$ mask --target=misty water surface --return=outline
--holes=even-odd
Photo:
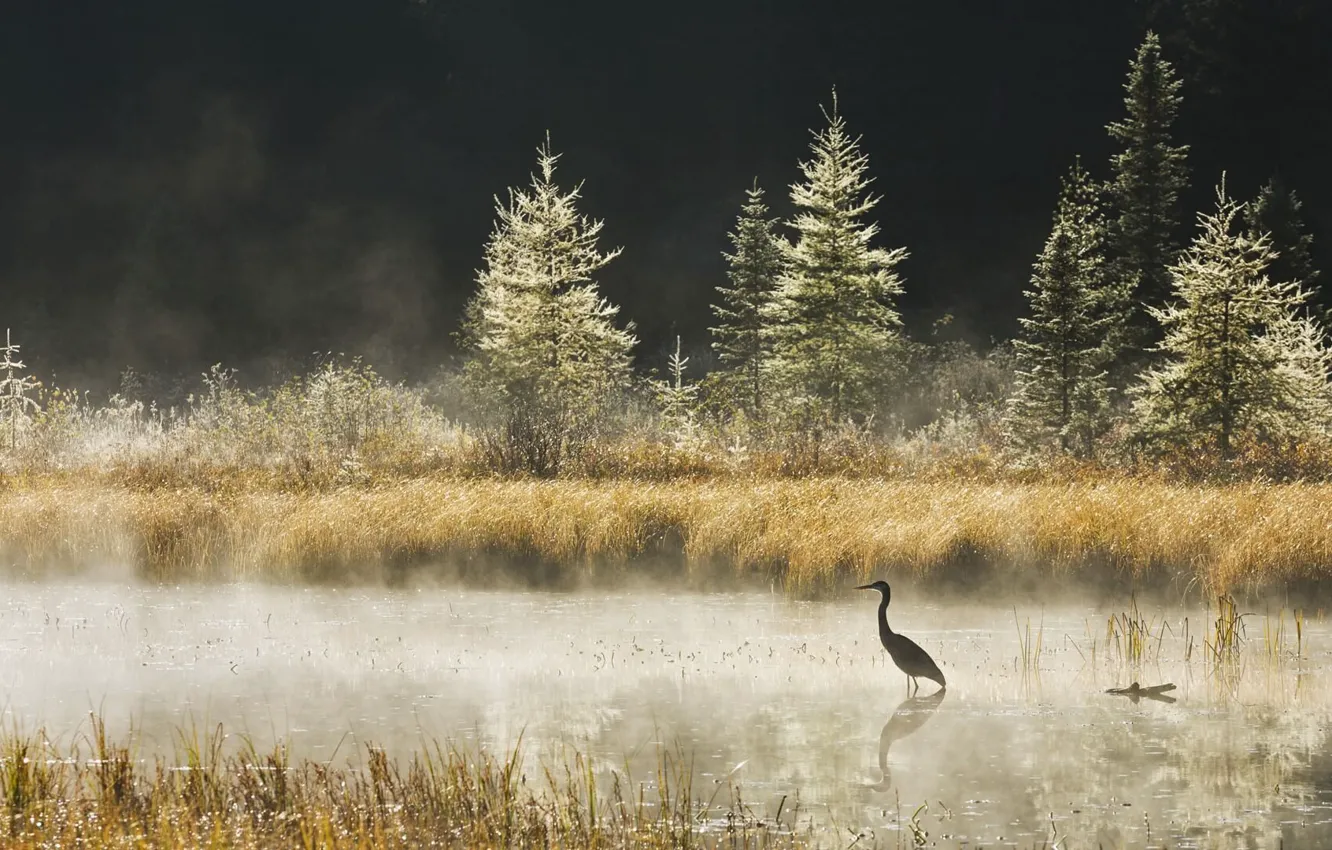
[[[815,823],[834,842],[895,844],[912,813],[940,844],[1038,845],[1067,835],[1067,846],[1141,846],[1148,840],[1183,846],[1314,846],[1332,843],[1332,756],[1327,755],[1332,693],[1327,683],[1332,642],[1325,622],[1307,623],[1304,657],[1265,661],[1262,613],[1245,621],[1251,642],[1237,686],[1220,682],[1201,661],[1200,610],[1189,613],[1194,660],[1184,663],[1183,611],[1143,610],[1170,623],[1157,660],[1133,674],[1105,644],[1107,609],[1018,607],[1017,618],[1043,636],[1038,673],[1025,669],[1013,609],[996,605],[940,608],[912,589],[896,593],[889,620],[935,655],[950,682],[944,695],[925,681],[915,700],[877,643],[875,593],[838,603],[797,603],[767,594],[509,593],[440,589],[395,591],[13,584],[0,587],[0,696],[6,728],[45,729],[65,743],[87,728],[88,710],[99,710],[116,733],[139,729],[142,755],[172,751],[175,728],[219,723],[264,745],[279,736],[291,740],[295,756],[356,762],[367,742],[404,757],[430,739],[504,750],[522,739],[534,777],[542,760],[560,765],[569,747],[593,754],[608,787],[612,769],[653,780],[661,745],[694,758],[697,795],[710,796],[716,780],[730,775],[757,813]],[[1133,680],[1177,683],[1172,702],[1138,701],[1102,693]]]

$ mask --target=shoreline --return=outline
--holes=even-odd
[[[1018,483],[824,478],[760,480],[722,479],[651,482],[612,480],[508,481],[458,478],[397,480],[301,492],[263,486],[214,488],[125,486],[97,480],[35,477],[9,480],[0,492],[0,559],[11,577],[47,578],[95,567],[121,567],[148,581],[248,581],[320,583],[437,574],[481,582],[491,578],[553,586],[590,580],[665,577],[709,584],[772,583],[797,596],[815,596],[869,576],[972,588],[999,579],[1040,586],[1052,582],[1252,594],[1287,587],[1316,590],[1332,572],[1332,484],[1244,484],[1205,486],[1129,480]]]

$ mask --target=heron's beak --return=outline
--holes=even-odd
[[[871,589],[876,589],[871,585],[861,585],[863,586],[858,586],[854,589],[862,590]]]

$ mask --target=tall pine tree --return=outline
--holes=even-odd
[[[1107,369],[1112,393],[1121,393],[1127,386],[1130,376],[1121,366],[1127,359],[1126,352],[1134,342],[1132,328],[1134,313],[1134,280],[1113,262],[1111,241],[1112,225],[1105,215],[1105,187],[1091,176],[1078,157],[1061,184],[1061,192],[1056,215],[1066,221],[1074,237],[1088,288],[1093,319],[1101,336],[1100,355],[1102,363]]]
[[[614,393],[627,385],[634,335],[613,323],[619,309],[600,296],[592,276],[619,255],[619,249],[602,254],[596,244],[603,225],[576,212],[581,185],[563,193],[553,179],[557,161],[548,141],[539,149],[538,170],[527,190],[510,190],[507,206],[496,199],[496,226],[485,250],[485,269],[478,274],[479,289],[467,308],[462,339],[471,356],[464,373],[473,402],[486,420],[497,428],[491,444],[497,464],[539,474],[555,474],[567,452],[588,435]]]
[[[1312,433],[1325,433],[1332,418],[1332,399],[1328,386],[1328,370],[1332,363],[1321,326],[1305,312],[1307,293],[1294,282],[1272,282],[1267,273],[1276,258],[1267,233],[1255,237],[1239,228],[1244,207],[1225,196],[1224,181],[1217,191],[1217,212],[1200,216],[1201,232],[1171,271],[1175,299],[1166,307],[1151,310],[1166,332],[1160,347],[1167,359],[1144,375],[1135,408],[1144,436],[1172,444],[1211,444],[1224,456],[1232,455],[1238,438],[1245,435],[1261,439],[1297,438]]]
[[[1176,232],[1180,224],[1179,199],[1187,184],[1186,160],[1189,146],[1172,144],[1172,129],[1181,103],[1180,82],[1171,64],[1162,58],[1159,37],[1149,31],[1132,62],[1125,88],[1126,119],[1108,125],[1109,134],[1122,148],[1112,159],[1113,176],[1108,187],[1115,206],[1116,217],[1111,235],[1118,275],[1135,282],[1135,294],[1140,306],[1138,326],[1150,340],[1157,332],[1145,310],[1149,306],[1160,306],[1171,288],[1168,268],[1177,254]]]
[[[1026,291],[1032,315],[1020,320],[1022,332],[1014,347],[1017,360],[1017,384],[1005,419],[1010,438],[1029,449],[1048,447],[1083,456],[1090,455],[1107,424],[1110,393],[1107,370],[1121,340],[1126,299],[1106,269],[1104,257],[1104,224],[1097,202],[1095,185],[1077,162],[1063,182],[1052,231],[1034,268],[1031,290]]]
[[[719,286],[720,302],[712,305],[718,324],[710,329],[714,337],[713,347],[723,367],[722,381],[738,408],[752,418],[762,418],[767,400],[768,363],[772,345],[771,323],[774,296],[783,268],[782,241],[773,231],[774,222],[766,217],[768,210],[757,182],[749,191],[731,238],[735,253],[722,255],[728,260],[730,287]]]
[[[859,150],[859,139],[849,135],[834,93],[832,114],[824,113],[829,125],[814,136],[811,160],[799,164],[805,180],[792,186],[791,200],[799,212],[791,223],[798,240],[786,250],[787,262],[778,293],[774,371],[796,410],[808,422],[866,418],[901,371],[900,317],[892,302],[902,289],[894,267],[908,255],[904,248],[889,250],[871,247],[878,226],[861,220],[878,202],[868,194],[868,157]]]

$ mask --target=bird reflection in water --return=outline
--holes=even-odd
[[[915,733],[936,713],[946,694],[946,690],[941,689],[930,695],[923,697],[909,697],[900,704],[882,728],[880,735],[878,753],[878,764],[882,777],[879,782],[867,786],[871,791],[885,791],[891,788],[892,782],[888,758],[890,749],[894,743]]]

